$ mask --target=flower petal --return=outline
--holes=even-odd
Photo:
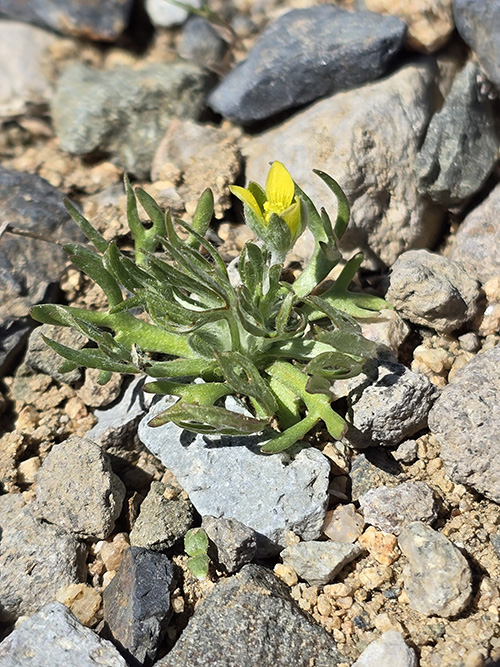
[[[274,161],[269,171],[266,182],[266,195],[271,208],[274,209],[275,206],[282,209],[287,208],[292,202],[295,192],[295,185],[288,171],[281,162]]]
[[[229,188],[232,194],[234,195],[251,208],[258,217],[263,219],[263,216],[261,210],[255,197],[250,190],[244,188],[240,186],[230,185]]]
[[[296,199],[294,203],[282,213],[280,217],[282,217],[285,221],[290,230],[292,237],[294,242],[302,232],[302,217],[301,204],[300,200]]]

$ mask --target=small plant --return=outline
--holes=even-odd
[[[202,581],[206,579],[208,575],[210,559],[207,553],[209,545],[208,537],[205,531],[201,527],[188,530],[184,539],[184,548],[189,557],[187,563],[187,567],[196,579]]]
[[[179,400],[148,423],[158,427],[170,421],[192,432],[228,435],[252,434],[266,430],[269,436],[261,451],[281,452],[303,438],[321,420],[334,440],[343,437],[346,422],[332,409],[330,387],[334,380],[356,376],[375,351],[375,345],[363,337],[355,317],[365,317],[388,305],[380,298],[347,290],[362,261],[361,252],[348,261],[334,284],[319,296],[315,290],[342,258],[338,245],[349,221],[349,205],[339,185],[326,173],[314,170],[338,199],[338,216],[333,226],[324,208],[319,212],[280,162],[274,162],[269,171],[265,189],[253,182],[246,188],[232,185],[231,190],[243,203],[245,218],[259,241],[246,243],[239,258],[237,279],[232,278],[215,247],[204,237],[213,216],[213,194],[207,189],[201,196],[191,224],[175,221],[185,232],[185,240],[177,233],[169,211],[165,214],[143,189],[133,189],[125,177],[128,222],[136,247],[132,257],[121,251],[114,241],[108,242],[69,201],[65,207],[95,248],[66,243],[64,249],[74,263],[103,289],[108,301],[108,310],[96,312],[70,306],[45,304],[32,307],[32,316],[40,322],[71,327],[88,337],[92,347],[76,350],[45,337],[45,342],[65,359],[63,372],[82,366],[101,369],[100,382],[105,383],[112,373],[145,373],[156,380],[146,383],[145,391],[178,396]],[[299,236],[307,226],[316,240],[313,256],[293,285],[282,279],[283,262]],[[244,398],[253,416],[241,415],[224,407],[224,398],[230,395]],[[137,201],[149,217],[150,223],[141,223]]]

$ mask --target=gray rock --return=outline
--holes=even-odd
[[[96,40],[113,41],[120,35],[127,25],[134,0],[87,0],[83,2],[71,0],[30,0],[30,2],[19,2],[15,0],[0,0],[0,13],[10,18],[29,23],[34,23],[64,34]]]
[[[80,536],[104,539],[109,536],[121,511],[126,489],[122,482],[113,472],[108,458],[99,445],[88,439],[74,436],[60,444],[54,445],[38,472],[35,512],[37,516],[70,532]]]
[[[35,519],[30,506],[25,504],[20,494],[7,494],[0,497],[0,528],[1,532],[0,551],[0,622],[12,622],[19,616],[32,614],[45,604],[54,600],[57,591],[62,587],[86,580],[85,547],[72,536],[58,528]]]
[[[386,532],[399,535],[403,527],[407,524],[415,521],[419,521],[431,524],[437,517],[437,511],[433,492],[426,483],[418,481],[409,481],[390,488],[382,485],[363,494],[358,500],[366,522]]]
[[[408,561],[403,570],[404,583],[411,608],[427,616],[435,615],[447,618],[457,615],[467,607],[472,595],[472,577],[470,568],[464,556],[444,535],[419,522],[413,522],[402,530],[398,543]]]
[[[211,516],[204,516],[202,522],[202,526],[215,550],[213,559],[218,564],[223,566],[227,573],[233,574],[252,561],[255,555],[257,547],[257,539],[254,531],[235,519],[216,518]]]
[[[408,465],[414,463],[417,458],[418,454],[418,445],[416,441],[410,439],[400,444],[392,453],[395,460]]]
[[[66,69],[59,81],[57,91],[52,102],[52,114],[61,149],[78,155],[90,153],[97,150],[109,152],[115,162],[140,178],[148,175],[155,150],[174,116],[196,118],[201,110],[208,80],[202,69],[192,63],[176,62],[167,64],[150,64],[135,70],[123,67],[107,71],[98,71],[81,64],[75,64]]]
[[[161,551],[171,547],[184,536],[191,526],[193,521],[193,508],[189,500],[185,500],[179,497],[168,500],[164,495],[166,487],[162,482],[153,481],[149,492],[141,505],[140,512],[130,534],[130,542],[132,546],[142,547],[152,550]]]
[[[421,145],[433,107],[432,89],[433,69],[429,63],[407,66],[378,82],[322,100],[279,126],[250,139],[243,149],[247,156],[246,175],[248,180],[264,183],[270,158],[280,161],[288,167],[294,179],[319,207],[324,206],[330,211],[335,210],[334,197],[311,169],[318,168],[327,172],[341,184],[351,205],[351,221],[340,245],[348,251],[364,250],[367,265],[375,267],[382,262],[390,266],[403,251],[416,247],[430,247],[439,236],[442,213],[417,191],[417,179],[413,172],[415,157]],[[303,234],[297,246],[306,257],[312,252],[313,246]]]
[[[309,667],[313,664],[317,667],[333,667],[347,660],[338,651],[334,641],[327,632],[302,611],[291,597],[288,587],[266,568],[255,565],[247,565],[237,575],[221,581],[210,591],[197,608],[187,627],[170,653],[157,663],[155,667],[178,667],[183,664],[192,667],[231,667],[235,665],[257,665],[279,667]]]
[[[66,667],[70,664],[80,667],[127,667],[127,663],[111,643],[101,638],[90,629],[81,625],[65,605],[58,602],[53,602],[46,605],[35,614],[18,626],[0,645],[0,662],[3,667]]]
[[[461,37],[475,53],[490,80],[500,89],[500,2],[496,0],[453,0],[453,10],[456,27]]]
[[[500,185],[497,185],[491,192],[488,197],[469,213],[462,222],[458,229],[450,255],[452,259],[461,263],[470,275],[477,279],[483,284],[489,280],[496,277],[500,274],[500,226],[498,222],[500,215]]]
[[[418,667],[416,655],[414,650],[406,644],[401,633],[393,630],[389,630],[382,634],[380,638],[370,643],[357,660],[353,663],[352,667],[376,667],[383,665],[389,665],[392,667]]]
[[[5,233],[0,239],[0,374],[4,371],[25,339],[30,327],[27,318],[30,307],[45,299],[50,285],[57,282],[67,263],[66,256],[61,247],[32,238]],[[20,230],[40,235],[56,241],[75,242],[81,241],[83,237],[75,223],[71,220],[63,204],[63,193],[38,176],[6,169],[0,166],[0,209],[2,213],[2,224],[7,223]]]
[[[500,442],[498,438],[500,427],[500,377],[498,371],[500,364],[500,344],[493,348],[476,356],[455,374],[434,405],[429,416],[429,428],[440,444],[440,453],[447,474],[452,481],[467,485],[496,502],[500,502]]]
[[[153,25],[160,27],[167,27],[184,23],[189,15],[188,11],[165,0],[146,0],[145,7],[147,13]],[[183,0],[184,4],[199,9],[202,5],[202,0]]]
[[[492,171],[498,159],[498,152],[500,140],[495,128],[493,107],[491,100],[478,98],[478,86],[477,81],[479,69],[476,63],[471,62],[457,75],[441,110],[433,116],[427,131],[426,138],[415,162],[415,170],[418,177],[420,190],[432,199],[446,207],[457,205],[463,202],[479,191]]]
[[[321,586],[330,583],[339,572],[362,552],[362,548],[358,545],[348,543],[328,541],[324,542],[316,541],[309,541],[290,545],[283,550],[280,555],[284,564],[292,567],[299,577],[312,585]]]
[[[372,447],[357,455],[352,463],[350,475],[351,485],[351,497],[353,502],[357,501],[366,492],[383,484],[387,484],[393,486],[395,482],[400,481],[401,473],[401,467],[393,457],[387,450],[376,447]]]
[[[202,67],[217,67],[227,51],[227,43],[223,40],[210,22],[203,18],[198,16],[192,16],[186,23],[182,31],[181,40],[179,46],[179,52],[181,56],[196,63]]]
[[[259,555],[275,553],[283,546],[288,531],[293,531],[304,539],[315,539],[320,536],[328,499],[329,462],[318,449],[302,449],[291,463],[287,455],[261,455],[259,443],[265,441],[259,436],[237,438],[206,436],[184,431],[171,423],[153,429],[147,425],[152,417],[172,404],[172,398],[164,397],[153,407],[148,416],[141,421],[139,428],[139,439],[176,477],[200,515],[237,519],[257,533]]]
[[[48,50],[57,40],[56,36],[40,28],[13,21],[0,20],[0,61],[3,65],[0,71],[0,117],[13,117],[29,111],[33,111],[47,105],[52,93],[52,87],[41,65],[45,58]]]
[[[76,369],[67,373],[60,373],[59,370],[62,364],[63,360],[52,348],[48,347],[42,337],[44,336],[71,347],[80,349],[84,347],[88,341],[87,337],[68,327],[63,327],[47,324],[43,324],[35,329],[29,337],[28,345],[24,362],[26,366],[36,372],[45,373],[57,381],[71,384],[76,382],[81,379],[81,369]]]
[[[260,37],[244,62],[231,71],[209,97],[209,106],[225,117],[245,125],[267,118],[281,111],[295,107],[341,90],[352,88],[383,75],[393,57],[402,46],[406,30],[405,24],[397,18],[369,12],[348,12],[331,4],[290,11],[271,23]]]
[[[164,554],[137,547],[131,546],[125,553],[119,570],[103,593],[103,618],[108,629],[123,655],[133,664],[150,664],[154,661],[158,647],[162,640],[171,614],[170,595],[174,582],[174,565]]]
[[[439,393],[437,387],[430,382],[426,376],[412,372],[402,364],[378,359],[366,364],[364,373],[348,381],[349,388],[347,421],[349,426],[346,436],[352,446],[361,449],[375,445],[384,446],[395,446],[426,426],[428,413]]]
[[[437,254],[424,250],[412,250],[401,255],[392,267],[389,277],[389,287],[385,297],[405,318],[416,324],[429,327],[441,333],[451,333],[473,319],[477,314],[480,302],[480,289],[478,284],[459,263]]]

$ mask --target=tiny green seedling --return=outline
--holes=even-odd
[[[188,568],[195,578],[201,581],[205,580],[208,575],[210,561],[207,553],[209,545],[208,537],[205,531],[201,528],[195,528],[189,530],[186,534],[184,540],[184,548],[189,557],[187,563]]]

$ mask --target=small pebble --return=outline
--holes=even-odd
[[[364,523],[363,516],[356,511],[354,505],[349,504],[347,505],[340,505],[336,508],[327,512],[325,518],[325,522],[323,526],[323,533],[333,541],[345,543],[354,543],[361,534],[363,529]]]
[[[395,535],[378,530],[375,527],[371,526],[359,537],[358,542],[375,560],[383,565],[390,565],[398,559],[400,553],[397,544],[397,539]]]

